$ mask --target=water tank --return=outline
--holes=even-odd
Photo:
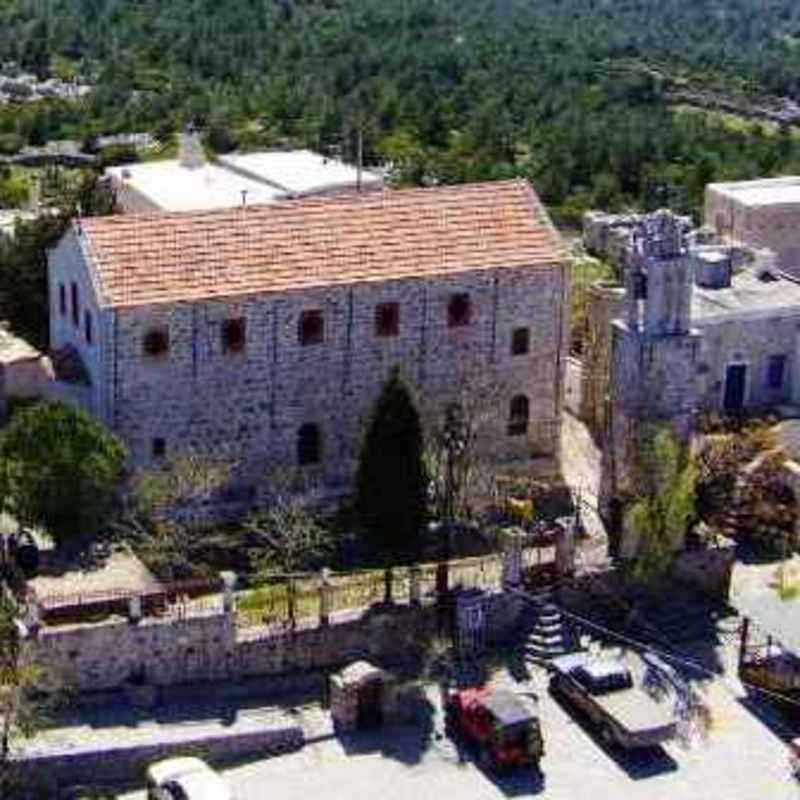
[[[694,252],[695,260],[695,281],[698,287],[712,289],[730,288],[732,268],[730,255],[726,252],[719,250],[700,250]]]

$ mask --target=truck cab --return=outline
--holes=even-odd
[[[446,707],[447,725],[451,732],[456,732],[477,749],[479,763],[483,768],[502,770],[520,766],[537,765],[544,753],[536,699],[521,696],[507,690],[488,688],[472,688],[451,692]]]

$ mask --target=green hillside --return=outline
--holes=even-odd
[[[260,146],[287,141],[354,154],[357,129],[362,131],[367,161],[392,161],[398,180],[412,183],[457,181],[523,175],[531,178],[553,210],[573,219],[585,206],[652,206],[665,202],[695,210],[707,180],[800,171],[800,140],[784,125],[778,130],[749,119],[739,126],[716,114],[674,113],[675,92],[701,90],[746,108],[800,95],[800,4],[788,0],[471,0],[31,0],[0,0],[0,59],[14,60],[37,73],[93,76],[98,90],[81,103],[57,100],[0,109],[0,134],[17,133],[30,141],[129,130],[152,130],[164,136],[190,119],[210,128],[215,147]]]

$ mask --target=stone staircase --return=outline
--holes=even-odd
[[[551,659],[575,650],[575,642],[573,632],[560,610],[552,601],[552,596],[549,591],[535,595],[535,601],[531,607],[531,621],[524,645],[524,658],[527,663],[545,664]]]

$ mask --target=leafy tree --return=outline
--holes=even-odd
[[[683,445],[667,427],[645,430],[641,440],[637,482],[640,492],[624,516],[626,535],[632,536],[635,546],[630,565],[632,577],[646,584],[665,574],[671,564],[674,552],[681,546],[689,524],[695,514],[695,464],[689,448]]]
[[[117,437],[84,412],[60,403],[44,402],[18,411],[0,437],[0,482],[6,508],[20,523],[44,526],[59,545],[83,533],[95,533],[106,522],[112,509],[116,484],[122,473],[125,455],[124,447]]]
[[[385,384],[373,410],[361,451],[356,484],[356,510],[363,525],[382,547],[413,548],[427,517],[427,496],[428,478],[423,459],[424,444],[421,422],[409,389],[395,369]]]
[[[113,194],[98,185],[96,173],[89,172],[82,175],[70,189],[56,190],[56,195],[48,202],[57,209],[56,213],[44,215],[31,221],[17,222],[14,238],[0,238],[0,317],[8,322],[12,331],[40,349],[47,350],[48,342],[47,254],[63,235],[70,221],[79,211],[88,215],[99,215],[111,213],[115,206]]]

